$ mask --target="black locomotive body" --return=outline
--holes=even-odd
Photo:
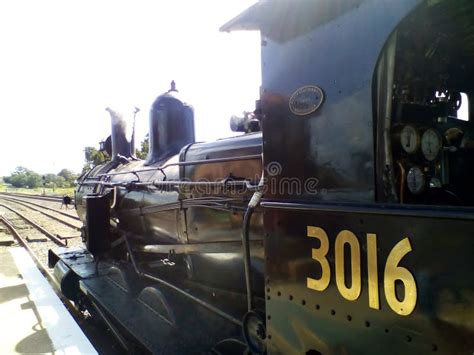
[[[322,354],[471,354],[474,350],[474,190],[472,182],[474,163],[474,3],[466,0],[351,0],[289,1],[263,0],[223,26],[222,30],[259,29],[262,35],[262,90],[255,114],[232,123],[246,134],[209,143],[194,143],[193,109],[178,99],[174,87],[155,101],[150,112],[150,154],[144,162],[133,157],[133,143],[127,136],[123,122],[112,110],[112,161],[87,172],[78,183],[75,206],[85,225],[84,236],[88,250],[60,250],[49,253],[64,294],[108,324],[126,349],[135,344],[154,353],[223,353]]]

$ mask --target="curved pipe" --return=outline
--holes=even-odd
[[[244,215],[243,223],[242,240],[243,256],[244,264],[245,276],[247,296],[247,305],[248,311],[252,310],[254,305],[253,302],[253,290],[251,270],[250,246],[249,239],[249,234],[251,217],[255,208],[249,206],[246,211]]]
[[[258,205],[263,195],[262,188],[264,184],[264,172],[262,171],[261,179],[257,188],[249,202],[248,206],[244,215],[242,233],[242,244],[245,276],[247,296],[247,303],[248,311],[252,311],[254,307],[253,296],[253,290],[251,270],[250,240],[250,224],[252,215],[255,209]]]

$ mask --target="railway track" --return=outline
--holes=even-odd
[[[0,192],[0,195],[7,196],[11,196],[24,198],[40,200],[48,201],[52,201],[61,203],[62,199],[62,197],[51,196],[37,195],[32,194],[16,193],[4,192]]]
[[[27,250],[35,255],[35,259],[39,260],[40,264],[47,265],[47,260],[48,250],[55,247],[80,246],[83,244],[77,229],[74,229],[74,236],[71,232],[74,228],[64,225],[55,219],[53,223],[50,218],[49,222],[38,218],[39,212],[35,212],[38,216],[27,215],[27,211],[20,211],[10,205],[5,204],[6,201],[0,201],[0,216],[3,223],[14,236],[20,235],[21,239],[17,237],[19,244],[23,245],[27,245]]]
[[[81,224],[77,221],[80,221],[79,218],[55,209],[47,207],[34,203],[15,199],[0,197],[0,201],[5,200],[25,207],[34,211],[38,212],[74,229],[79,230],[81,229]],[[55,213],[66,217],[68,218],[66,219],[59,217]],[[51,213],[45,211],[54,211],[55,215]]]
[[[38,207],[45,210],[53,211],[57,213],[67,217],[74,220],[80,221],[79,217],[78,217],[70,212],[66,212],[59,209],[50,207],[45,205],[44,203],[42,204],[36,203],[29,200],[27,200],[20,198],[11,197],[8,195],[1,195],[0,193],[0,199],[3,199],[12,201],[25,203],[29,205]],[[62,202],[60,201],[54,201],[57,202]]]
[[[40,221],[30,215],[21,217],[19,211],[14,212],[12,207],[0,202],[0,225],[6,226],[0,229],[0,247],[19,246],[25,248],[32,258],[40,271],[49,282],[66,307],[100,354],[124,354],[122,348],[117,344],[115,339],[108,329],[104,325],[84,316],[76,307],[74,303],[64,297],[60,291],[60,286],[54,277],[53,270],[48,267],[48,250],[53,248],[66,246],[78,247],[83,245],[82,240],[79,236],[66,239],[58,238],[52,230],[52,224],[49,228],[39,225]],[[60,221],[54,220],[53,224],[64,226]],[[50,238],[54,236],[57,238]]]
[[[2,195],[0,197],[0,214],[3,222],[9,230],[15,229],[16,232],[10,232],[14,235],[16,233],[23,236],[23,240],[27,242],[28,248],[43,265],[47,265],[47,260],[48,250],[56,247],[79,246],[83,245],[79,232],[80,228],[80,222],[72,216],[59,214],[52,207],[46,207],[54,211],[46,212],[45,206],[34,204],[30,201],[24,201]]]
[[[55,279],[52,274],[46,263],[42,260],[31,246],[31,242],[27,238],[23,237],[14,225],[8,218],[3,215],[0,215],[0,220],[6,227],[13,237],[17,240],[18,244],[25,248],[33,259],[42,273],[47,277],[49,281],[53,283],[58,288],[60,287]]]
[[[62,210],[62,198],[44,198],[43,196],[31,195],[16,194],[0,192],[0,198],[4,199],[8,199],[14,201],[20,201],[29,205],[38,207],[45,210],[53,211],[57,213],[65,216],[72,219],[79,220],[74,208]]]

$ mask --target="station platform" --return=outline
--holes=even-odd
[[[98,354],[82,331],[47,281],[37,268],[27,251],[19,247],[0,247],[0,348],[2,354],[32,353],[37,354]]]

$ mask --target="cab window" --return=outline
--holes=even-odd
[[[472,181],[474,174],[474,118],[469,99],[474,93],[474,2],[463,0],[425,1],[401,23],[388,40],[379,60],[374,77],[374,110],[376,117],[377,195],[378,202],[391,202],[407,204],[474,206],[474,185]]]

